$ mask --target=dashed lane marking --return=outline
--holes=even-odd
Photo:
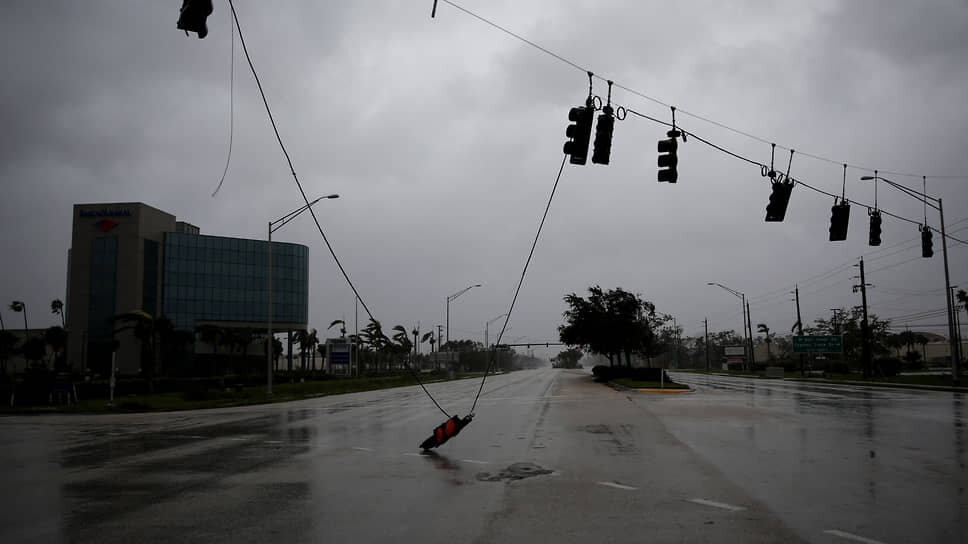
[[[596,482],[600,485],[613,488],[625,490],[637,490],[638,488],[617,483],[611,482],[599,481],[601,482]]]
[[[833,529],[824,530],[824,533],[850,540],[867,544],[885,544],[884,542],[842,531]]]
[[[693,499],[686,499],[690,502],[703,505],[727,510],[734,511],[742,511],[746,509],[745,507],[733,505],[725,503],[703,499],[695,498]]]
[[[486,464],[490,464],[489,462],[485,461],[476,460],[470,459],[462,459],[461,462],[463,462],[475,464],[479,464],[483,465]]]
[[[352,447],[353,450],[369,452],[373,452],[374,450],[370,448],[360,447],[356,446],[358,447]]]

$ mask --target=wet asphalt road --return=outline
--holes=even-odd
[[[964,401],[961,394],[875,390],[690,376],[698,391],[680,395],[622,393],[592,382],[588,372],[547,370],[517,372],[489,378],[474,423],[432,455],[421,455],[417,446],[443,417],[417,387],[336,396],[285,404],[208,411],[137,415],[12,417],[0,419],[0,476],[5,484],[0,506],[0,542],[710,542],[872,542],[966,542]],[[472,380],[428,385],[445,408],[465,415],[481,382]]]

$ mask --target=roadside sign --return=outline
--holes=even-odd
[[[746,351],[746,347],[742,345],[738,346],[724,346],[724,355],[728,357],[734,357],[738,356],[741,357],[745,356]]]
[[[805,335],[801,336],[793,336],[793,353],[843,353],[843,337],[839,335],[834,336],[812,335]]]

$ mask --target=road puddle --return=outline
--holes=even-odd
[[[487,481],[491,482],[519,480],[530,477],[542,475],[551,474],[551,471],[533,463],[525,462],[519,462],[511,465],[504,470],[497,473],[481,472],[477,474],[478,481]]]

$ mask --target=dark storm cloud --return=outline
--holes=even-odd
[[[454,330],[474,331],[506,310],[561,159],[567,110],[585,98],[585,74],[443,4],[435,20],[409,2],[240,2],[236,2],[248,45],[283,137],[308,196],[338,192],[341,198],[316,208],[323,225],[363,295],[385,324],[421,322],[424,331],[443,320],[444,297],[473,282],[485,284],[453,307]],[[4,71],[0,171],[6,254],[29,265],[0,271],[0,302],[19,297],[36,306],[62,295],[71,203],[139,199],[201,226],[203,233],[264,238],[266,222],[298,206],[301,201],[263,111],[261,99],[236,42],[234,153],[225,184],[216,198],[209,197],[223,169],[229,134],[229,23],[227,3],[216,2],[207,39],[186,37],[174,29],[179,2],[17,2],[7,6],[0,27]],[[966,9],[961,3],[852,2],[789,3],[491,2],[466,1],[466,6],[596,72],[669,103],[798,149],[881,168],[948,173],[966,172]],[[666,128],[633,118],[617,125],[611,166],[567,167],[512,323],[514,335],[553,338],[565,294],[597,283],[640,291],[680,318],[689,333],[708,314],[714,330],[739,327],[730,295],[707,290],[706,281],[720,281],[755,296],[791,286],[867,252],[863,209],[856,208],[847,244],[826,243],[830,198],[797,188],[785,224],[761,223],[768,190],[757,170],[691,141],[681,147],[679,185],[655,183],[655,142]],[[311,246],[311,327],[354,314],[353,298],[308,217],[302,217],[278,236]],[[939,287],[939,258],[877,272],[879,286],[916,290]],[[736,151],[769,161],[769,146],[684,115],[679,123]],[[803,297],[807,320],[853,301],[848,272],[832,278],[842,283]],[[796,157],[793,174],[833,192],[841,188],[839,166]],[[788,326],[790,305],[785,295],[754,302],[754,320]],[[968,201],[962,180],[934,180],[929,187],[944,196],[954,222]],[[616,102],[666,119],[669,109],[616,89]],[[918,202],[882,191],[881,205],[915,218],[921,213]],[[895,301],[882,312],[936,308],[943,297]],[[885,245],[907,239],[913,226],[885,221]],[[864,202],[873,196],[852,170],[847,194]],[[952,249],[952,280],[966,279],[964,249]],[[888,266],[916,255],[916,249],[878,262]]]

